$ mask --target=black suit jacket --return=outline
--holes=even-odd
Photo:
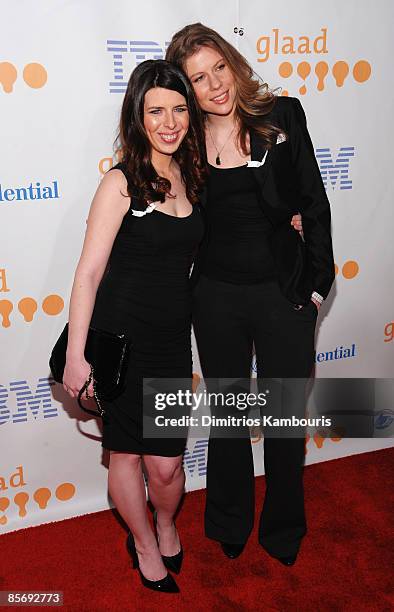
[[[278,97],[272,112],[266,116],[268,122],[281,128],[286,136],[286,141],[274,145],[267,153],[264,164],[257,168],[249,168],[255,178],[259,196],[260,206],[273,225],[274,230],[272,235],[271,246],[276,265],[279,284],[283,293],[291,302],[299,304],[308,304],[312,291],[317,291],[323,298],[327,297],[335,276],[331,236],[331,222],[330,207],[314,152],[313,146],[307,129],[304,111],[298,98]],[[209,225],[209,217],[206,213],[207,229],[205,237],[195,261],[191,279],[193,285],[197,282],[204,260],[205,252],[211,236]],[[262,161],[267,149],[256,132],[251,131],[251,160]],[[304,236],[304,241],[300,235],[290,224],[292,216],[301,211]],[[206,211],[209,195],[206,188],[201,197],[201,208]]]

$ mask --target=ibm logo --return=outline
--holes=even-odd
[[[185,450],[183,462],[185,470],[191,477],[195,476],[195,472],[197,468],[197,476],[205,476],[207,468],[207,457],[208,439],[201,439],[196,441],[195,445],[192,452],[187,449]]]
[[[339,185],[339,190],[345,190],[352,189],[352,181],[349,177],[349,170],[350,158],[354,156],[354,147],[341,147],[334,162],[333,156],[330,148],[317,148],[315,151],[321,174],[325,188],[327,189],[329,184],[334,189]]]
[[[32,416],[35,420],[40,417],[45,419],[58,416],[58,409],[52,405],[51,387],[55,384],[53,378],[39,378],[35,391],[33,392],[26,380],[14,381],[10,382],[8,390],[4,385],[0,385],[0,425],[4,424],[7,422],[18,423],[27,422],[28,418]],[[8,403],[11,394],[15,394],[16,398],[16,411],[12,412]]]
[[[120,93],[124,94],[126,91],[129,75],[135,64],[138,64],[148,59],[164,59],[165,53],[170,42],[165,42],[164,46],[160,46],[157,42],[150,41],[107,40],[107,51],[113,55],[113,80],[109,82],[109,93]],[[125,74],[124,60],[131,59],[132,61],[128,63],[128,72]]]

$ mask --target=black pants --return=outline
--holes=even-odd
[[[309,378],[313,363],[314,339],[317,310],[313,302],[296,311],[293,306],[282,294],[277,283],[272,281],[255,285],[235,285],[201,276],[194,291],[193,324],[204,378],[250,378],[253,344],[256,351],[258,377],[290,377]],[[208,538],[241,545],[248,539],[254,523],[254,468],[250,436],[238,438],[213,437],[211,432],[208,456],[205,529]],[[264,438],[264,459],[266,483],[266,493],[259,526],[259,542],[274,558],[296,554],[306,530],[303,487],[304,438]]]

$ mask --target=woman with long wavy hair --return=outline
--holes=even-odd
[[[181,567],[183,552],[174,522],[174,516],[183,492],[185,477],[181,463],[187,436],[148,436],[144,430],[143,379],[181,379],[191,386],[192,372],[191,341],[191,298],[189,275],[191,260],[203,234],[203,224],[197,203],[205,172],[205,155],[201,116],[190,83],[181,70],[162,60],[142,62],[131,75],[123,103],[120,122],[122,161],[104,176],[92,202],[82,254],[76,270],[70,305],[68,349],[63,381],[64,388],[74,398],[89,376],[90,368],[83,355],[89,325],[112,333],[123,334],[132,342],[125,389],[116,400],[103,402],[103,447],[110,451],[109,474],[109,493],[117,509],[130,529],[127,546],[145,587],[164,592],[178,592],[178,587],[168,569],[178,573]],[[143,466],[146,473],[149,498],[155,509],[157,540],[148,520]]]
[[[300,103],[296,98],[277,97],[258,79],[244,57],[216,31],[196,22],[174,34],[165,58],[185,69],[205,117],[205,133],[209,175],[202,201],[209,227],[193,271],[194,290],[193,322],[203,374],[206,379],[250,379],[253,344],[256,352],[258,379],[299,379],[297,408],[303,410],[305,381],[310,376],[314,358],[314,334],[318,309],[328,294],[335,275],[330,230],[330,209]],[[229,428],[216,437],[211,431],[208,456],[205,526],[207,536],[220,542],[224,553],[231,558],[237,557],[242,551],[253,527],[254,517],[254,478],[252,450],[248,432]],[[303,488],[304,432],[289,437],[283,430],[277,435],[264,431],[264,453],[266,492],[259,527],[259,542],[268,553],[285,565],[294,564],[306,527]],[[303,237],[290,228],[290,219],[298,211],[302,214]]]

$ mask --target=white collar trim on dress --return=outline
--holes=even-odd
[[[151,202],[144,211],[137,210],[135,209],[131,209],[133,216],[140,217],[144,216],[147,214],[152,212],[160,202]]]

